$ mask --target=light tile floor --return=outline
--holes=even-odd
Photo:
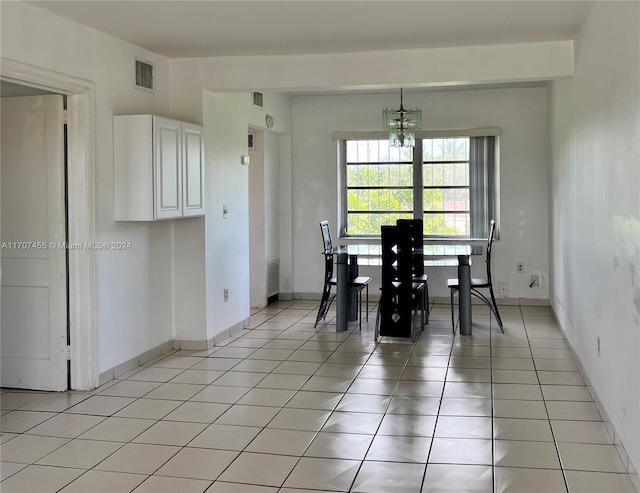
[[[355,323],[348,332],[336,333],[332,319],[314,329],[317,302],[279,302],[252,313],[249,329],[207,351],[178,351],[158,358],[92,392],[49,393],[1,390],[1,488],[2,492],[129,492],[288,493],[316,491],[350,491],[364,493],[507,492],[634,492],[633,485],[564,340],[547,308],[503,307],[506,333],[502,334],[483,307],[474,307],[473,336],[452,336],[448,306],[433,306],[429,324],[415,344],[403,339],[382,338],[378,345],[373,341],[374,311],[360,333]]]

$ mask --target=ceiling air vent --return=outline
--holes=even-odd
[[[254,92],[252,93],[253,105],[254,105],[260,108],[263,108],[263,94],[259,92]]]
[[[151,64],[138,59],[135,59],[135,83],[136,87],[152,91],[154,90],[154,66]]]

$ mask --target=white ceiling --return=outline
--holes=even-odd
[[[336,53],[452,46],[481,45],[572,39],[586,18],[594,2],[572,0],[496,1],[474,0],[469,1],[385,0],[372,1],[300,0],[276,1],[220,0],[198,1],[52,1],[28,2],[54,13],[170,58],[248,55],[274,55]]]

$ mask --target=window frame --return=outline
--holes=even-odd
[[[413,151],[413,218],[424,218],[423,196],[425,188],[423,181],[423,139],[450,138],[469,138],[469,184],[465,187],[453,187],[469,189],[470,211],[470,235],[424,235],[424,238],[436,242],[485,240],[488,234],[488,222],[492,217],[499,226],[499,175],[500,163],[499,156],[501,128],[480,128],[451,131],[420,131],[416,133],[416,145]],[[381,235],[351,235],[347,234],[348,216],[347,154],[347,141],[360,140],[386,140],[389,134],[382,132],[334,132],[333,136],[338,144],[339,186],[339,237],[343,239],[378,239]],[[486,141],[494,146],[489,151],[491,163],[484,163],[479,173],[486,181],[480,185],[474,183],[479,177],[474,175],[471,162],[472,137],[494,137],[494,141]],[[474,203],[481,203],[481,213],[474,212]],[[484,190],[482,196],[478,197],[478,189]],[[436,189],[442,189],[447,187],[426,187]],[[496,226],[496,239],[500,229]],[[482,223],[474,226],[474,221]],[[476,169],[475,175],[479,175]]]

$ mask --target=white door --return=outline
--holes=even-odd
[[[0,324],[1,386],[6,387],[61,391],[67,389],[66,338],[67,303],[66,282],[66,253],[58,244],[65,241],[64,157],[63,100],[61,95],[3,98],[0,102],[1,126],[1,155],[0,159],[1,207],[0,240],[2,244],[1,259],[1,309]]]

